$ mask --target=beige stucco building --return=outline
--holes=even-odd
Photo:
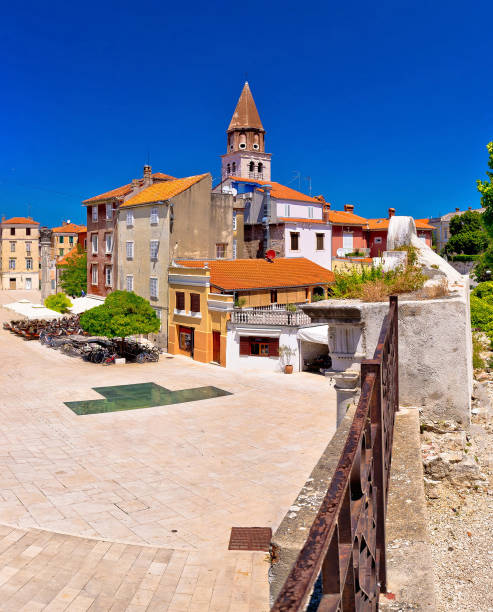
[[[179,258],[200,259],[207,258],[232,259],[242,251],[243,228],[243,209],[240,203],[236,204],[232,194],[211,194],[211,176],[209,173],[153,184],[122,203],[118,209],[117,230],[118,239],[117,246],[118,269],[116,288],[134,292],[150,301],[162,323],[158,341],[164,347],[167,342],[168,300],[168,269],[171,262]]]
[[[39,223],[28,217],[15,217],[7,220],[3,219],[0,226],[1,259],[0,263],[1,277],[1,289],[39,290]]]

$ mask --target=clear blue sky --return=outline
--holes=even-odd
[[[487,162],[486,143],[493,139],[493,92],[491,41],[493,34],[493,1],[458,2],[385,0],[378,2],[182,2],[55,2],[4,2],[0,17],[1,86],[0,213],[9,216],[30,214],[44,224],[58,225],[63,218],[85,221],[81,200],[139,177],[149,153],[153,169],[180,177],[210,171],[217,180],[220,166],[219,155],[225,152],[225,132],[244,81],[248,77],[267,135],[267,150],[273,153],[273,179],[297,188],[294,172],[311,177],[313,194],[321,193],[338,209],[350,201],[363,216],[384,216],[389,205],[420,218],[479,203],[474,181],[484,177]]]

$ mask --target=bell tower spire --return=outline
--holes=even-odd
[[[246,81],[227,130],[227,153],[222,156],[222,179],[232,176],[270,181],[270,174],[271,154],[265,152],[265,132],[248,83]]]

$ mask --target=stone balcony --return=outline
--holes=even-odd
[[[268,326],[302,326],[311,324],[312,322],[310,317],[302,311],[290,312],[286,310],[246,310],[239,308],[235,308],[231,314],[231,322],[237,324],[265,325]]]

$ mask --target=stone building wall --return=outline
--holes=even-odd
[[[244,258],[259,258],[263,256],[263,238],[264,234],[262,225],[258,224],[259,225],[245,225],[244,232]],[[284,228],[284,224],[270,225],[270,248],[275,251],[277,257],[285,257]]]

